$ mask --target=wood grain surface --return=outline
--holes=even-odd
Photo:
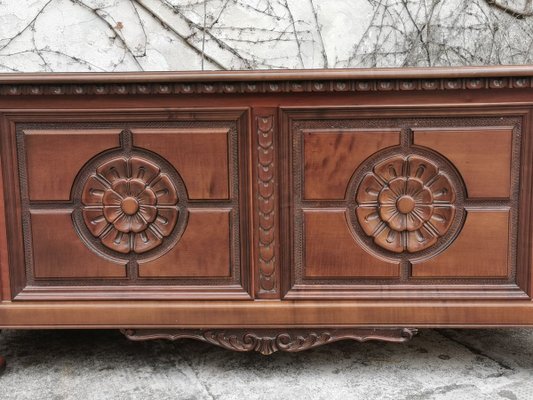
[[[0,280],[1,286],[0,327],[27,328],[239,328],[243,334],[251,328],[280,329],[300,328],[533,326],[532,269],[533,140],[531,130],[533,67],[480,67],[448,69],[228,72],[196,73],[56,74],[0,75],[0,148],[2,183],[0,194]],[[142,168],[131,160],[144,159]]]

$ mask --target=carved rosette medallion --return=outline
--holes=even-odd
[[[165,237],[171,233],[177,221],[178,211],[175,207],[178,201],[177,190],[167,175],[161,172],[159,167],[153,163],[141,157],[133,157],[128,158],[118,157],[106,162],[97,168],[95,174],[89,177],[82,191],[83,216],[87,227],[94,236],[100,237],[103,245],[115,251],[122,253],[144,253],[160,245]]]
[[[122,260],[152,259],[165,253],[177,242],[185,227],[187,210],[186,206],[187,198],[183,182],[177,173],[165,160],[154,154],[131,149],[98,156],[89,162],[80,173],[73,190],[78,202],[73,219],[80,236],[88,246],[99,254]]]
[[[458,188],[460,179],[446,161],[436,154],[422,155],[407,151],[400,154],[392,154],[388,151],[386,156],[378,157],[371,170],[361,174],[360,181],[356,188],[355,198],[356,202],[355,215],[360,230],[355,230],[372,240],[374,246],[394,254],[401,254],[409,257],[425,250],[430,251],[446,238],[451,236],[460,229],[462,213],[462,189]]]

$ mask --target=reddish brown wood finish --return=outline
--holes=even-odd
[[[114,74],[0,75],[0,151],[2,184],[0,188],[0,327],[20,328],[57,327],[175,328],[180,329],[236,328],[238,338],[260,327],[269,334],[256,336],[260,347],[293,328],[310,341],[333,329],[346,329],[345,337],[356,337],[355,327],[476,326],[533,326],[532,275],[533,133],[531,129],[533,67],[476,68],[436,69]],[[176,331],[206,339],[200,333]],[[317,335],[315,327],[328,328]]]
[[[28,175],[28,194],[30,199],[35,201],[60,200],[68,201],[73,180],[86,161],[102,151],[119,146],[119,136],[120,130],[116,129],[90,130],[24,130]],[[53,172],[46,168],[51,160],[57,160],[61,162]]]
[[[139,276],[152,278],[165,277],[227,277],[231,276],[230,215],[230,210],[205,210],[191,209],[189,214],[188,227],[181,239],[171,251],[156,260],[139,266]]]
[[[423,146],[434,149],[446,157],[461,171],[470,198],[509,198],[511,175],[510,175],[512,148],[512,127],[500,128],[487,127],[481,130],[464,128],[456,128],[448,130],[438,129],[414,129],[414,143]]]
[[[31,212],[34,271],[35,280],[81,278],[126,278],[126,265],[111,262],[91,252],[76,236],[72,222],[71,212],[67,210],[41,210]]]
[[[150,150],[166,158],[180,173],[188,189],[188,195],[190,199],[228,199],[230,177],[228,145],[228,129],[201,129],[195,128],[189,129],[183,128],[181,129],[134,129],[133,134],[133,139],[136,146]],[[201,175],[197,171],[202,171]]]
[[[305,278],[330,278],[334,279],[363,278],[400,278],[400,264],[396,262],[388,262],[374,257],[364,250],[354,239],[350,232],[346,218],[345,210],[329,210],[325,211],[310,210],[304,211],[305,241]]]
[[[347,186],[352,175],[364,160],[379,150],[392,146],[400,144],[400,138],[398,129],[393,129],[389,131],[377,130],[348,130],[344,131],[334,130],[305,130],[303,139],[304,153],[304,200],[321,200],[326,199],[339,200],[344,199]]]

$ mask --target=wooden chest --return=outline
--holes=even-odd
[[[190,337],[240,351],[298,351],[340,339],[405,341],[421,327],[529,326],[533,324],[532,283],[533,66],[488,68],[172,73],[71,74],[0,75],[0,148],[2,184],[0,188],[0,328],[119,328],[132,340]]]

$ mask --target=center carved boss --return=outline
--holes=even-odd
[[[127,157],[116,157],[106,162],[98,167],[95,174],[90,176],[82,190],[82,213],[86,226],[94,236],[99,238],[102,244],[109,249],[126,254],[131,252],[142,254],[160,245],[165,237],[169,236],[175,227],[178,217],[178,210],[175,206],[178,202],[177,190],[168,176],[162,172],[157,165],[139,156]]]
[[[435,163],[418,155],[394,155],[380,162],[362,180],[357,190],[356,198],[357,204],[356,213],[357,219],[364,233],[373,238],[374,243],[380,247],[395,253],[415,253],[433,246],[438,240],[448,232],[456,214],[454,203],[456,199],[456,192],[450,180]]]

